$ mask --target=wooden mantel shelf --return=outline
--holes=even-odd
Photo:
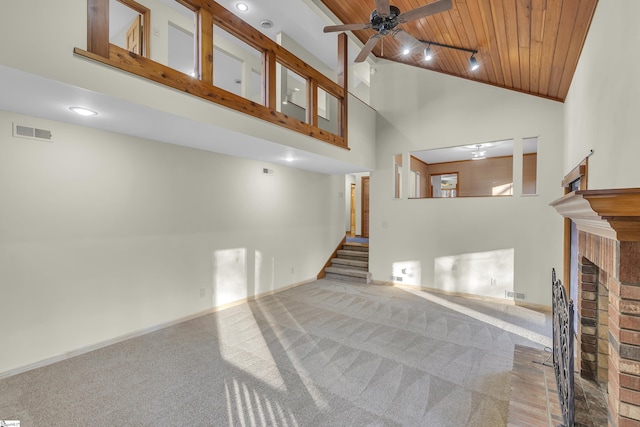
[[[640,188],[630,188],[628,189],[600,190],[580,190],[569,193],[550,204],[562,215],[576,223],[579,230],[584,231],[604,237],[621,241],[640,241]]]

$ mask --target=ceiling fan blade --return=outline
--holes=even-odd
[[[367,29],[371,27],[370,22],[365,24],[349,24],[329,26],[324,27],[323,33],[335,32],[348,31],[362,30]]]
[[[379,16],[384,17],[386,17],[390,15],[390,7],[389,0],[375,0],[375,8]]]
[[[446,11],[452,9],[452,0],[439,0],[421,7],[416,8],[401,14],[397,18],[399,23],[405,23],[412,20],[428,16]]]
[[[373,49],[382,35],[378,34],[373,34],[369,39],[361,51],[358,55],[355,60],[356,63],[362,62],[366,59]]]
[[[423,44],[411,35],[403,30],[398,29],[393,32],[393,37],[401,43],[403,47],[410,49],[423,46]]]

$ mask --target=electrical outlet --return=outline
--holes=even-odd
[[[293,266],[291,269],[291,274],[294,274],[295,273],[295,269]]]
[[[206,295],[206,288],[200,288],[200,297],[205,297]]]

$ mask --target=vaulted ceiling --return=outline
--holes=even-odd
[[[435,55],[433,60],[425,63],[422,49],[414,49],[407,55],[402,55],[402,45],[390,35],[384,37],[372,51],[375,56],[398,62],[560,101],[565,100],[598,0],[454,0],[451,10],[402,24],[398,26],[417,39],[479,51],[475,56],[482,65],[477,71],[470,71],[468,62],[470,53],[431,45]],[[374,0],[321,0],[345,24],[368,23],[374,7]],[[399,8],[401,13],[433,2],[433,0],[392,0],[391,4]],[[376,31],[369,29],[352,32],[364,44]]]

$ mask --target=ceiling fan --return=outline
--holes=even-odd
[[[439,0],[429,4],[401,13],[397,7],[389,4],[389,0],[375,0],[375,8],[371,13],[369,23],[361,24],[350,24],[327,26],[322,30],[326,33],[331,32],[349,31],[371,29],[379,32],[370,37],[362,50],[356,58],[354,62],[363,62],[371,52],[379,40],[386,35],[390,34],[397,39],[403,44],[409,46],[416,46],[421,44],[418,40],[400,28],[395,28],[399,25],[417,19],[446,11],[452,8],[452,0]]]

